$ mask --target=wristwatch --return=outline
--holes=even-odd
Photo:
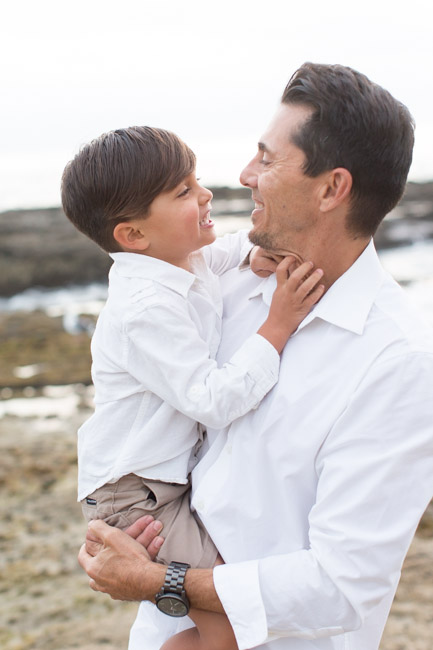
[[[183,617],[189,612],[190,606],[184,587],[184,583],[185,575],[190,566],[189,564],[173,561],[168,566],[164,583],[160,592],[156,594],[155,598],[158,609],[169,616],[178,617]]]

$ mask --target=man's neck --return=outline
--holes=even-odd
[[[334,283],[340,277],[350,268],[363,252],[371,241],[369,237],[349,238],[345,236],[340,238],[327,238],[322,241],[319,239],[309,239],[304,246],[300,246],[295,250],[282,248],[271,252],[284,256],[290,254],[295,255],[300,262],[305,261],[313,261],[315,268],[321,268],[324,273],[321,283],[325,285],[326,292]]]

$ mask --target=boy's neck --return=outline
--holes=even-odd
[[[132,253],[137,255],[151,257],[155,259],[160,259],[160,260],[177,267],[185,270],[189,272],[192,272],[191,268],[191,264],[190,255],[185,259],[179,259],[173,258],[167,259],[154,255],[146,251],[130,250],[123,248],[122,252],[128,253]]]

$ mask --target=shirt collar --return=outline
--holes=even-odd
[[[110,253],[110,257],[114,260],[114,264],[110,272],[111,276],[116,273],[123,277],[149,279],[158,283],[186,297],[193,284],[197,278],[194,274],[190,272],[159,259],[144,255],[133,253],[120,252],[118,253]]]
[[[380,263],[372,240],[354,263],[330,288],[319,302],[301,323],[298,330],[302,329],[315,319],[319,318],[342,328],[362,335],[371,308],[384,279],[385,273]],[[252,298],[261,294],[266,305],[270,305],[276,284],[275,273],[261,282],[248,297]]]

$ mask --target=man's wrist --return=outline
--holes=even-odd
[[[155,596],[162,589],[165,579],[167,567],[164,565],[151,561],[153,562],[147,562],[142,571],[140,580],[142,588],[146,589],[139,600],[147,600],[155,603]]]
[[[162,588],[156,595],[156,604],[159,610],[170,616],[178,617],[182,617],[188,614],[190,607],[189,601],[187,597],[184,584],[186,573],[191,566],[187,563],[172,561],[167,568],[165,580]]]

